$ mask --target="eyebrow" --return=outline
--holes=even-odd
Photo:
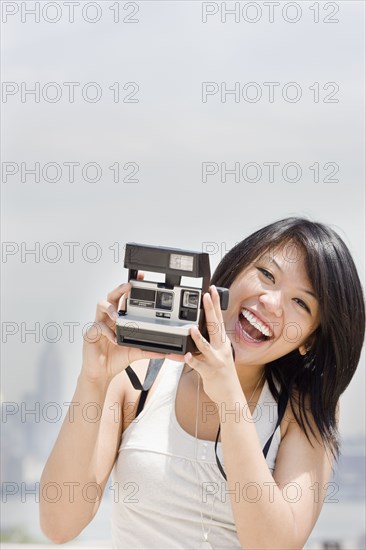
[[[317,297],[315,293],[307,289],[299,288],[299,290],[311,296],[315,299],[317,300]],[[282,269],[276,261],[275,259],[271,258],[269,258],[269,262],[273,263],[282,274],[283,272],[283,270]]]

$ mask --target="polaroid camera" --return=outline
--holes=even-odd
[[[125,304],[125,309],[118,312],[119,316],[116,322],[117,343],[120,345],[164,353],[184,354],[188,352],[194,353],[198,350],[188,332],[192,325],[197,325],[204,336],[209,339],[205,322],[202,301],[203,294],[208,291],[211,274],[210,275],[209,255],[205,253],[131,243],[126,243],[124,267],[128,269],[128,281],[132,286]],[[164,283],[137,279],[138,269],[166,274]],[[181,285],[181,277],[202,278],[201,287]],[[227,289],[217,288],[220,296],[221,310],[227,309],[229,293]]]

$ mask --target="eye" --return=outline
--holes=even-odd
[[[294,300],[298,305],[304,309],[309,313],[311,313],[310,309],[304,301],[298,298],[294,298]]]
[[[273,274],[269,271],[267,269],[261,268],[258,267],[257,269],[267,278],[271,280],[274,284],[275,282],[275,280]]]

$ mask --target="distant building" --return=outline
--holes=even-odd
[[[19,408],[16,414],[3,416],[1,450],[2,468],[1,472],[2,482],[25,483],[38,481],[41,470],[51,450],[60,428],[62,420],[66,410],[61,401],[63,376],[61,358],[58,351],[57,344],[45,344],[40,355],[37,371],[37,381],[35,390],[24,394],[20,403],[13,404]]]
[[[335,471],[332,480],[336,484],[339,489],[337,497],[339,501],[365,501],[365,495],[366,478],[365,471],[365,438],[355,438],[353,439],[345,439],[342,444],[341,453],[338,463],[335,466]]]

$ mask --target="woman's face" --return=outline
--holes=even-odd
[[[235,364],[262,365],[279,358],[298,348],[305,354],[305,345],[319,324],[319,306],[305,269],[303,251],[294,243],[288,243],[273,251],[265,253],[239,275],[230,287],[229,294],[229,307],[223,314],[226,331],[235,350]]]

